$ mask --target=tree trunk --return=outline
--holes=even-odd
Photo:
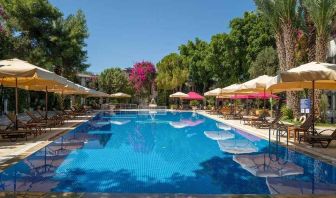
[[[311,62],[316,61],[316,55],[315,57],[316,51],[316,29],[314,24],[309,15],[309,13],[306,8],[302,5],[301,5],[303,9],[304,13],[304,18],[307,29],[307,48],[308,62]]]
[[[285,50],[286,54],[286,70],[288,70],[295,67],[295,37],[293,25],[291,23],[287,23],[282,25],[284,41]],[[297,92],[289,91],[291,92],[287,92],[287,106],[293,110],[294,117],[298,117],[300,115],[299,104],[299,97]]]
[[[296,44],[294,33],[294,29],[292,24],[290,23],[282,25],[284,42],[286,57],[286,70],[288,70],[294,67],[295,67],[295,42]]]
[[[312,62],[316,60],[316,29],[313,24],[309,24],[308,27],[308,42],[307,40],[308,47],[307,52],[308,50],[308,62]]]
[[[280,32],[280,31],[276,33],[275,37],[276,41],[277,51],[279,62],[279,70],[282,71],[286,71],[286,56],[284,42],[282,32]]]
[[[316,62],[322,63],[326,62],[328,47],[327,49],[328,40],[328,36],[318,35],[316,39],[316,50],[315,54]],[[311,89],[309,92],[309,96],[311,100],[315,99],[315,104],[314,109],[315,115],[319,115],[320,111],[319,107],[322,90],[320,90],[316,89],[315,91],[314,98],[313,98]]]
[[[320,63],[322,63],[326,62],[328,47],[327,49],[328,40],[328,36],[320,35],[318,35],[316,41],[316,61]]]

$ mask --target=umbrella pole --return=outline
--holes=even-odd
[[[61,110],[64,110],[64,90],[62,89],[61,97],[62,103]]]
[[[15,92],[15,128],[17,131],[18,127],[18,113],[19,109],[18,104],[18,82],[17,77],[15,83],[16,83]]]
[[[315,82],[313,79],[312,84],[312,94],[313,98],[312,103],[312,111],[313,115],[312,119],[313,133],[314,136],[315,132]]]
[[[234,107],[234,113],[233,113],[235,116],[236,112],[236,105],[237,97],[236,99],[237,95],[238,94],[235,94]]]
[[[263,108],[265,112],[266,104],[266,89],[264,87],[264,94],[263,92],[264,96],[264,103],[263,106],[264,104]]]
[[[46,110],[45,114],[45,118],[47,121],[48,117],[48,88],[46,85],[46,89],[45,92],[46,90],[45,99],[45,112]]]

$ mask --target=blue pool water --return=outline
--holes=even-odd
[[[275,145],[244,132],[229,127],[200,115],[192,113],[170,113],[148,114],[144,112],[118,112],[116,113],[101,113],[90,121],[61,137],[46,147],[0,173],[0,190],[5,191],[81,192],[148,193],[181,193],[204,194],[336,194],[336,167],[280,146]]]

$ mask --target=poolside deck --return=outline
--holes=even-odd
[[[313,157],[333,165],[336,165],[336,141],[333,141],[328,148],[322,148],[317,145],[314,147],[306,143],[302,143],[300,144],[296,142],[295,143],[293,139],[290,139],[288,144],[291,149],[307,154]],[[242,124],[239,120],[227,120],[217,115],[211,115],[204,111],[199,111],[198,113],[205,116],[213,119],[219,122],[221,122],[237,129],[242,130],[261,138],[268,140],[269,138],[269,130],[267,129],[258,129],[254,127],[247,125]],[[281,138],[281,143],[282,145],[286,145],[288,140],[284,137],[285,138]],[[277,140],[275,135],[271,133],[271,140],[273,141]],[[316,129],[321,130],[325,129],[326,128],[319,127]]]
[[[44,134],[40,135],[36,137],[30,136],[27,141],[25,139],[21,139],[16,142],[11,142],[5,139],[0,139],[0,170],[2,170],[16,162],[27,157],[35,152],[49,144],[58,137],[63,134],[73,129],[80,124],[85,122],[90,119],[97,113],[92,112],[82,116],[77,116],[76,119],[66,121],[64,125],[56,128],[51,128],[51,130]]]

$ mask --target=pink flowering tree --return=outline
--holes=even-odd
[[[130,77],[130,81],[133,86],[135,91],[137,95],[143,94],[147,95],[147,96],[151,94],[151,89],[155,80],[156,72],[155,66],[151,62],[145,61],[141,61],[143,62],[139,62],[135,63],[131,71]]]

